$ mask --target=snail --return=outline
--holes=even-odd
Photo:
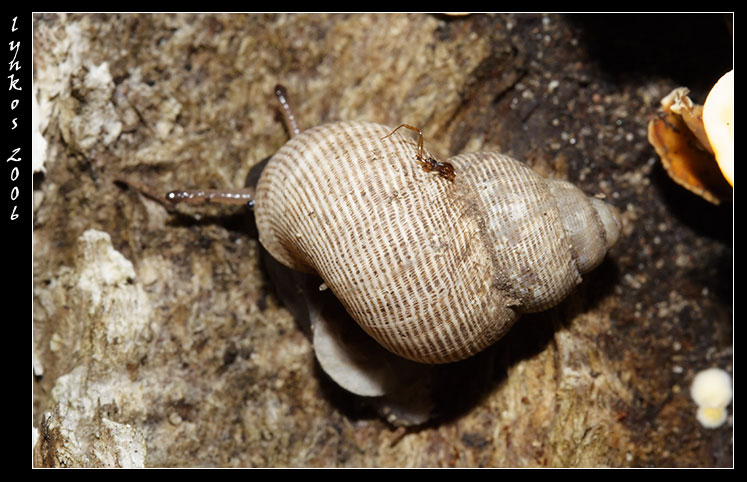
[[[366,122],[339,122],[318,126],[294,136],[270,159],[258,182],[254,207],[260,242],[279,262],[297,271],[317,272],[359,325],[386,349],[409,360],[434,364],[465,359],[497,341],[523,313],[542,311],[562,301],[581,280],[581,275],[596,267],[619,236],[621,225],[615,209],[562,180],[544,179],[519,161],[495,152],[463,154],[447,159],[456,172],[452,181],[429,173],[417,164],[419,153],[413,142],[387,126]]]
[[[328,123],[301,132],[289,106],[286,91],[279,86],[276,90],[291,138],[264,166],[255,190],[217,191],[173,191],[166,196],[170,202],[224,202],[253,205],[260,244],[279,262],[295,271],[317,273],[362,329],[388,351],[406,359],[427,364],[441,364],[465,359],[488,347],[504,335],[522,314],[543,311],[561,302],[581,281],[581,276],[598,266],[620,235],[621,223],[617,210],[596,197],[590,197],[567,181],[543,178],[526,165],[503,154],[492,152],[460,154],[441,162],[423,146],[423,133],[411,125],[400,125],[419,132],[419,143],[397,129],[371,122],[351,121]]]

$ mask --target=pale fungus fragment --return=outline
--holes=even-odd
[[[692,383],[690,392],[693,399],[698,406],[696,417],[701,424],[707,428],[716,428],[722,425],[726,421],[727,415],[726,408],[732,400],[732,389],[731,378],[728,373],[719,368],[711,368],[699,372],[694,378]]]

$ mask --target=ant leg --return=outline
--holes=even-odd
[[[387,135],[381,138],[382,140],[391,136],[398,130],[403,127],[414,131],[418,133],[419,137],[418,142],[418,150],[417,159],[421,161],[423,160],[423,142],[424,136],[421,130],[414,126],[407,124],[402,123],[398,126],[391,132]]]
[[[301,132],[298,126],[295,115],[293,114],[293,110],[290,104],[287,92],[284,86],[277,84],[274,91],[277,98],[280,104],[282,114],[288,131],[291,137],[293,137]]]

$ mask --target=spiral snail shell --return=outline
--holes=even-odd
[[[258,183],[254,207],[260,242],[278,261],[295,270],[318,273],[362,329],[391,352],[414,361],[436,364],[461,360],[479,352],[503,336],[521,314],[545,310],[563,300],[581,280],[581,275],[596,267],[619,238],[621,224],[616,210],[597,198],[589,197],[567,181],[542,178],[527,166],[507,156],[492,152],[461,154],[446,160],[456,170],[452,181],[425,171],[415,160],[419,153],[414,140],[383,125],[363,122],[339,122],[314,127],[293,137],[275,154],[264,169]]]

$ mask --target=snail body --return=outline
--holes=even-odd
[[[521,314],[545,310],[564,299],[581,280],[581,275],[596,267],[619,236],[620,222],[615,209],[598,199],[588,196],[568,182],[542,178],[524,164],[500,153],[465,153],[447,159],[455,172],[449,180],[425,171],[415,160],[420,154],[413,140],[384,126],[366,122],[339,122],[311,128],[293,137],[275,154],[264,169],[257,186],[254,208],[260,241],[273,257],[294,270],[318,273],[352,318],[375,340],[390,351],[405,358],[424,363],[444,363],[464,359],[486,348],[505,334]]]

